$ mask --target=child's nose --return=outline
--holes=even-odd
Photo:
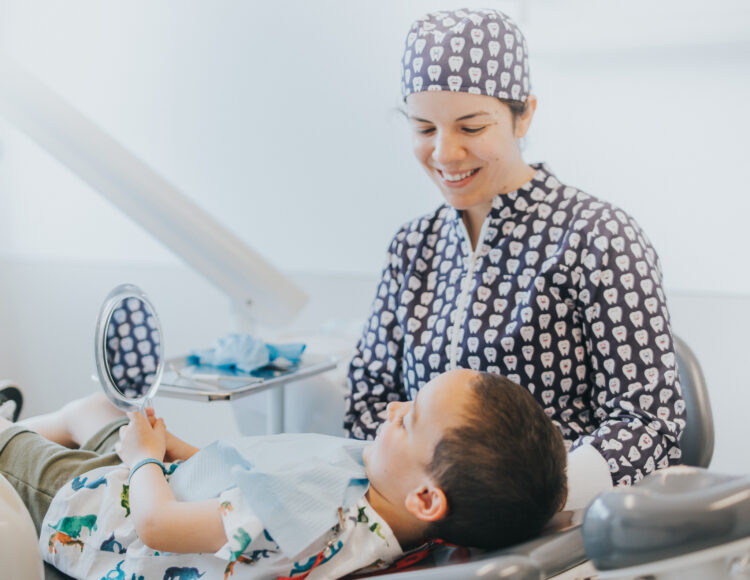
[[[400,402],[390,402],[387,406],[387,421],[393,421],[396,414],[398,410],[404,403]]]

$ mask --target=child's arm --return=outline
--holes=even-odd
[[[199,502],[177,502],[159,466],[149,462],[134,473],[130,483],[129,494],[130,507],[135,529],[142,542],[154,550],[185,553],[215,552],[224,545],[226,541],[218,498]],[[126,465],[131,466],[146,458],[163,460],[166,450],[166,432],[162,418],[155,420],[153,428],[143,415],[137,412],[128,414],[131,420],[130,424],[121,428],[119,454]]]

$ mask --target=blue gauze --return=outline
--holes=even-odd
[[[297,364],[307,345],[299,343],[277,344],[267,343],[249,334],[231,333],[217,339],[213,349],[194,350],[187,358],[188,364],[210,366],[230,370],[237,370],[248,373],[272,363],[283,366]]]
[[[218,496],[222,491],[236,485],[253,511],[284,554],[291,559],[311,544],[338,522],[338,507],[347,508],[355,504],[366,492],[369,484],[362,459],[362,452],[367,442],[316,434],[281,434],[269,436],[247,437],[225,442],[212,443],[183,463],[170,478],[170,486],[176,498],[182,501],[198,501]]]

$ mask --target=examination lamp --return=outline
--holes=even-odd
[[[6,56],[0,54],[0,113],[62,163],[231,298],[241,314],[263,323],[277,325],[290,321],[308,299],[303,291],[162,177],[49,88],[26,72]]]

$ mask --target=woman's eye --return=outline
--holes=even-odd
[[[478,133],[485,129],[486,127],[487,126],[482,126],[480,127],[464,127],[463,130],[465,133],[474,134]]]
[[[427,135],[431,134],[435,131],[435,127],[416,127],[416,132],[422,135]]]

